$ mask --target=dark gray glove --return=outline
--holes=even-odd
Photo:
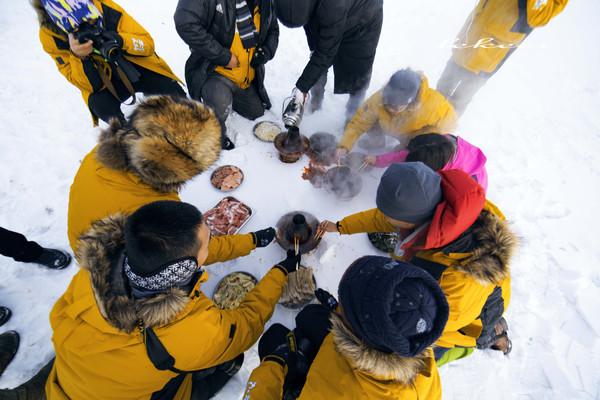
[[[260,65],[264,64],[271,59],[270,54],[266,49],[262,47],[257,47],[259,48],[256,48],[255,52],[251,61],[251,67],[256,68]]]
[[[288,250],[286,259],[276,264],[273,268],[278,268],[285,272],[286,275],[297,270],[297,266],[301,263],[301,254],[296,255],[294,250]]]
[[[254,232],[252,232],[253,242],[257,247],[266,247],[272,242],[276,235],[275,229],[271,227]]]
[[[327,308],[332,311],[336,309],[338,305],[338,302],[334,296],[332,295],[327,291],[323,289],[320,288],[315,291],[315,295],[317,299],[321,304]]]

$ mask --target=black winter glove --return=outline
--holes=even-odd
[[[290,347],[289,343],[293,341],[293,335],[291,331],[283,325],[277,323],[268,328],[259,341],[258,350],[260,360],[263,361],[267,360],[274,361],[283,366],[287,364],[290,352]]]
[[[105,31],[101,34],[108,40],[112,40],[119,44],[119,48],[123,48],[124,43],[123,39],[117,32],[113,31]]]
[[[270,55],[269,51],[262,47],[257,47],[251,61],[251,65],[253,68],[257,68],[258,66],[266,63],[266,62],[270,60]]]
[[[327,308],[332,311],[336,309],[338,305],[338,302],[334,296],[329,293],[329,292],[323,289],[320,288],[315,291],[315,295],[317,299],[321,304]]]
[[[288,250],[286,259],[276,264],[274,268],[278,268],[285,272],[286,275],[297,270],[297,268],[301,261],[301,254],[296,255],[294,250]]]
[[[269,245],[273,240],[275,238],[276,232],[274,228],[270,227],[269,228],[261,230],[254,232],[252,232],[253,242],[257,247],[265,247]]]

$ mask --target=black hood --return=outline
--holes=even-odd
[[[280,22],[287,27],[292,28],[302,27],[308,23],[317,3],[317,0],[275,0],[275,3],[277,16]]]

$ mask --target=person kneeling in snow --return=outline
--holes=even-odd
[[[137,91],[146,95],[159,94],[166,94],[185,97],[185,93],[179,84],[178,79],[164,60],[155,53],[153,40],[149,33],[117,4],[111,0],[32,0],[33,6],[37,12],[40,26],[40,38],[44,51],[50,55],[65,78],[79,89],[92,114],[94,125],[98,124],[98,118],[108,123],[111,118],[126,119],[120,107],[130,96],[134,98]]]
[[[243,0],[227,1],[205,0],[179,0],[174,17],[175,24],[178,34],[189,47],[191,52],[185,67],[186,82],[192,98],[198,100],[202,99],[206,104],[213,108],[222,125],[222,148],[229,151],[236,146],[226,135],[225,122],[232,109],[245,118],[253,120],[263,115],[265,111],[271,108],[271,103],[264,84],[265,74],[265,64],[275,56],[279,40],[279,28],[274,9],[273,0]]]
[[[407,68],[394,73],[385,87],[371,96],[357,111],[347,124],[339,145],[341,153],[351,151],[355,143],[363,134],[367,132],[367,140],[361,146],[369,148],[382,148],[385,144],[385,135],[391,135],[400,140],[412,137],[422,133],[445,133],[452,132],[457,122],[457,117],[452,106],[442,94],[429,87],[427,78],[419,73]]]
[[[327,292],[318,289],[316,294],[323,305],[308,305],[296,318],[297,327],[291,333],[283,325],[275,324],[267,330],[259,342],[260,366],[251,373],[244,396],[245,400],[293,399],[396,399],[415,398],[432,400],[441,399],[441,382],[431,346],[441,334],[448,317],[448,303],[438,284],[428,273],[417,267],[385,257],[367,256],[357,259],[345,272],[340,282],[338,292],[340,304]]]
[[[184,184],[211,166],[220,156],[220,125],[212,110],[200,103],[189,99],[164,96],[153,96],[139,104],[125,126],[115,119],[101,134],[98,145],[84,158],[71,186],[68,213],[68,236],[73,252],[77,253],[79,236],[88,230],[93,222],[118,212],[131,213],[146,204],[160,200],[180,200],[178,193]],[[247,255],[257,247],[265,247],[275,238],[275,231],[272,227],[254,233],[212,237],[209,244],[209,255],[205,264],[221,262]]]
[[[200,289],[200,284],[208,279],[202,267],[209,256],[210,231],[203,221],[203,215],[192,205],[177,201],[158,201],[144,206],[129,216],[116,214],[95,222],[82,238],[78,250],[77,259],[82,268],[73,278],[67,290],[54,306],[50,316],[56,359],[46,385],[47,399],[209,399],[241,368],[244,352],[258,339],[280,297],[289,272],[294,271],[301,258],[288,251],[288,257],[269,271],[235,310],[220,310]]]
[[[377,192],[376,200],[377,208],[348,216],[336,223],[325,221],[321,222],[320,232],[338,232],[342,234],[353,234],[363,232],[399,232],[400,240],[396,247],[394,257],[405,260],[427,271],[436,278],[447,297],[450,307],[450,316],[443,334],[436,343],[435,353],[439,365],[471,354],[474,348],[500,350],[505,354],[509,353],[512,345],[507,335],[507,324],[502,316],[508,305],[510,294],[510,278],[509,265],[517,240],[507,225],[503,214],[491,202],[486,201],[483,188],[464,172],[457,170],[435,172],[421,162],[411,162],[391,165],[382,176]]]

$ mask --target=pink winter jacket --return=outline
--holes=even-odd
[[[487,193],[488,182],[487,177],[487,173],[485,168],[486,158],[481,150],[460,137],[457,137],[457,149],[453,159],[448,162],[441,170],[458,169],[464,171],[477,181]],[[384,168],[394,163],[400,163],[405,161],[408,154],[408,150],[402,150],[383,154],[376,157],[375,167]]]

